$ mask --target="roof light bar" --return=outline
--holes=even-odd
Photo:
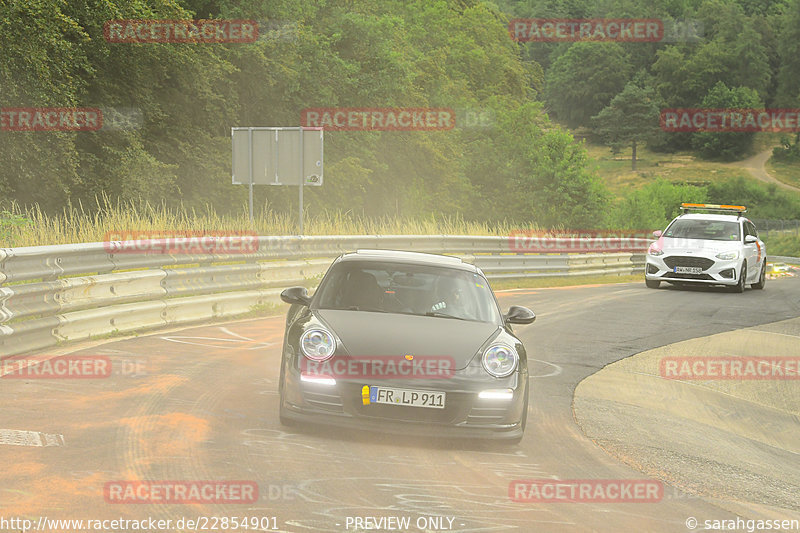
[[[690,209],[696,209],[716,211],[733,211],[739,214],[746,212],[746,207],[739,205],[715,204],[684,203],[682,203],[680,207],[682,211],[686,212]]]

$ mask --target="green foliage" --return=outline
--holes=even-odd
[[[24,215],[11,211],[5,210],[0,211],[0,242],[9,243],[14,236],[24,230],[24,228],[33,224],[33,221]]]
[[[760,235],[762,239],[767,244],[768,254],[772,256],[800,257],[800,235],[796,233],[784,235]]]
[[[504,0],[499,4],[515,17],[568,18],[608,18],[621,17],[660,18],[668,28],[672,21],[698,21],[702,29],[701,39],[693,42],[619,43],[627,56],[628,63],[634,71],[644,70],[653,78],[652,85],[663,100],[665,107],[700,107],[703,100],[720,81],[731,88],[743,87],[754,90],[760,101],[771,107],[797,107],[800,103],[800,0],[672,0],[654,3],[646,0]],[[614,74],[603,59],[596,61],[587,53],[575,59],[575,49],[580,43],[527,43],[522,46],[523,56],[535,60],[545,68],[546,85],[545,102],[555,118],[571,126],[586,125],[586,109],[595,105],[594,115],[608,104],[607,83],[613,83]],[[684,150],[693,147],[691,134],[676,132],[663,137],[663,142],[649,144],[650,148],[665,151]],[[706,146],[706,140],[698,140],[704,153],[726,151],[723,146]],[[607,50],[612,57],[616,52],[610,43],[594,43],[598,51]],[[623,85],[630,70],[621,69],[616,74]],[[742,157],[742,153],[728,153],[728,157]],[[604,99],[598,108],[597,101]]]
[[[788,136],[782,136],[780,141],[781,145],[773,149],[773,158],[778,161],[791,162],[800,162],[800,134],[796,134],[793,142]]]
[[[692,134],[692,146],[697,149],[702,156],[711,159],[717,158],[722,159],[738,159],[752,147],[754,132],[698,132]],[[710,109],[763,108],[763,104],[760,100],[755,90],[744,87],[729,88],[722,82],[718,82],[703,100],[700,107]]]
[[[761,34],[754,28],[753,20],[748,18],[737,4],[720,0],[704,0],[698,16],[703,23],[706,38],[701,43],[690,46],[682,43],[668,46],[658,52],[656,61],[652,65],[652,70],[656,77],[656,86],[669,107],[696,107],[715,85],[722,82],[731,87],[741,86],[754,89],[763,101],[766,97],[771,78],[771,71],[768,54]]]
[[[584,41],[573,43],[566,52],[554,61],[546,75],[545,93],[547,101],[558,119],[572,126],[588,126],[592,117],[601,111],[624,87],[628,78],[632,72],[632,67],[627,54],[620,44],[612,42],[598,42]]]
[[[544,133],[554,128],[531,99],[544,84],[540,65],[520,58],[517,45],[508,37],[506,16],[491,3],[454,0],[353,2],[349,0],[256,1],[206,0],[155,3],[144,0],[15,0],[0,3],[0,83],[5,105],[131,108],[143,118],[134,128],[76,133],[0,133],[0,194],[26,204],[37,202],[48,212],[56,212],[69,203],[93,205],[92,199],[106,195],[116,200],[197,207],[211,203],[221,213],[238,211],[246,197],[246,188],[230,186],[230,127],[252,125],[297,125],[301,110],[308,107],[441,107],[490,113],[495,127],[457,129],[439,132],[326,132],[325,186],[306,189],[305,204],[311,216],[327,210],[351,211],[367,217],[453,215],[463,212],[469,220],[553,219],[553,204],[522,200],[518,193],[519,181],[529,179],[541,197],[564,203],[571,214],[598,206],[582,149],[565,132]],[[279,38],[266,34],[253,44],[136,44],[107,42],[103,36],[104,22],[114,19],[189,19],[202,17],[255,19],[288,26]],[[255,202],[285,214],[295,210],[297,189],[259,186]],[[525,204],[524,215],[514,209]]]
[[[103,194],[124,202],[140,201],[191,208],[211,205],[220,213],[238,212],[247,196],[246,188],[230,186],[230,127],[252,125],[297,125],[301,110],[308,107],[442,107],[491,112],[493,126],[437,132],[326,132],[325,186],[305,189],[309,216],[331,211],[370,217],[389,216],[418,217],[463,215],[467,220],[594,226],[597,214],[608,212],[608,192],[588,169],[585,148],[549,120],[546,113],[571,126],[587,126],[595,115],[597,132],[614,147],[651,140],[654,107],[696,107],[715,102],[766,103],[796,106],[800,100],[800,0],[669,0],[655,4],[646,0],[500,0],[499,4],[481,0],[427,0],[354,2],[350,0],[181,0],[161,3],[139,0],[0,0],[0,91],[3,107],[64,106],[134,109],[143,120],[126,129],[73,133],[0,132],[0,196],[54,213],[69,205],[90,204]],[[705,25],[706,37],[699,43],[513,43],[506,26],[511,17],[583,17],[699,18]],[[110,19],[186,19],[211,17],[253,19],[286,26],[250,44],[109,44],[103,37],[103,24]],[[666,148],[693,144],[706,156],[738,157],[747,146],[747,137],[674,134]],[[296,209],[296,189],[259,186],[255,202],[285,216]],[[637,226],[660,215],[651,198],[641,197],[628,209]],[[765,196],[769,209],[791,211],[793,204]]]
[[[638,190],[633,191],[621,199],[614,207],[609,215],[609,226],[613,228],[646,230],[651,229],[663,229],[680,211],[679,207],[682,202],[706,202],[707,192],[705,188],[690,185],[676,184],[663,179],[658,179]]]
[[[597,215],[605,210],[608,199],[608,192],[597,176],[588,171],[586,151],[582,144],[576,144],[571,134],[550,123],[538,103],[529,103],[515,109],[510,109],[498,114],[498,127],[487,152],[495,155],[480,164],[480,172],[486,172],[486,179],[481,190],[486,196],[485,212],[496,219],[498,213],[504,213],[506,218],[523,223],[529,220],[540,227],[592,227],[596,225]]]
[[[785,13],[782,17],[773,19],[780,23],[778,43],[778,55],[780,59],[780,64],[777,75],[778,88],[775,102],[777,106],[797,107],[800,103],[800,0],[788,0]]]
[[[3,107],[26,107],[42,105],[59,106],[75,106],[79,101],[79,96],[86,86],[86,77],[92,75],[94,70],[83,49],[89,37],[77,20],[69,15],[67,3],[57,0],[12,0],[0,2],[0,91]],[[58,205],[71,184],[78,180],[74,136],[60,133],[48,134],[0,132],[0,197],[21,199],[53,206]]]
[[[708,202],[718,204],[745,205],[748,209],[748,216],[752,218],[794,220],[800,219],[800,198],[794,193],[780,189],[774,184],[767,184],[739,177],[732,179],[713,183],[708,186]]]

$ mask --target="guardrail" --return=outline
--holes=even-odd
[[[787,263],[793,265],[800,265],[800,258],[794,257],[781,256],[777,256],[769,255],[768,258],[770,263]]]
[[[128,253],[120,242],[0,249],[0,356],[14,355],[47,348],[68,341],[76,341],[116,333],[122,333],[244,314],[258,307],[279,302],[280,290],[291,285],[312,284],[324,273],[333,258],[342,253],[366,248],[408,250],[457,255],[481,268],[490,279],[641,273],[644,267],[644,251],[648,243],[647,239],[631,239],[629,244],[641,247],[641,252],[578,254],[519,253],[512,238],[495,236],[318,236],[258,237],[257,252],[245,254],[158,254]]]

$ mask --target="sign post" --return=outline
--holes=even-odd
[[[304,231],[304,223],[303,186],[319,186],[323,184],[323,128],[287,127],[235,127],[231,129],[232,143],[232,184],[247,184],[249,188],[249,214],[251,223],[254,219],[253,200],[254,185],[260,184],[277,185],[297,185],[299,190],[299,212],[298,227],[301,235]]]
[[[302,173],[304,161],[304,136],[302,128],[301,126],[299,132],[298,138],[299,136],[299,167],[301,171],[300,181],[298,191],[299,189],[299,233],[301,236],[304,232],[304,211],[303,200],[304,174]]]
[[[253,162],[253,139],[252,130],[248,130],[248,150],[249,158],[248,156],[249,179],[249,219],[252,224],[254,221],[254,205],[253,207],[254,195]]]

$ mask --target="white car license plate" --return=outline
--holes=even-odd
[[[402,406],[422,407],[443,409],[445,406],[445,400],[446,394],[441,392],[401,389],[378,386],[370,386],[370,403],[395,405]]]
[[[674,268],[674,272],[677,273],[698,274],[702,273],[702,268],[700,267],[687,267],[677,266]]]

